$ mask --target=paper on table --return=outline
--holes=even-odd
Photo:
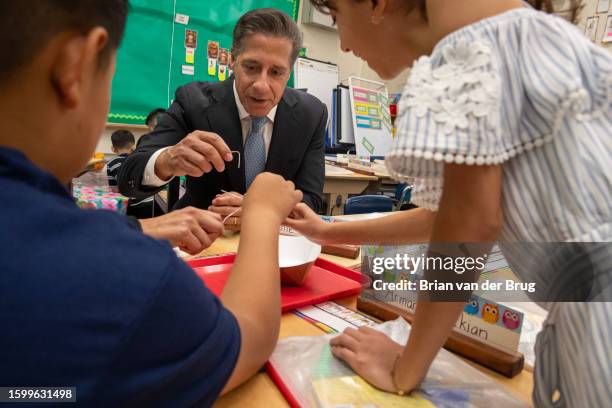
[[[355,329],[364,326],[372,326],[378,323],[367,316],[338,304],[334,302],[325,302],[316,305],[308,306],[297,309],[294,313],[314,324],[319,323],[335,332],[342,332],[347,328],[351,328]]]
[[[313,385],[319,404],[324,408],[364,407],[413,408],[436,408],[433,404],[416,393],[408,397],[400,396],[390,393],[381,392],[370,385],[359,376],[346,376],[344,377],[326,378],[313,381]]]

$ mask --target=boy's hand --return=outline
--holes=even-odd
[[[327,229],[330,225],[322,220],[310,207],[303,203],[298,203],[289,216],[284,222],[284,224],[292,228],[313,242],[324,245],[327,232]]]
[[[167,180],[173,177],[187,175],[194,177],[199,177],[212,171],[213,167],[219,172],[225,171],[225,161],[232,161],[232,154],[228,146],[220,136],[214,133],[202,131],[194,131],[181,140],[179,143],[163,151],[157,159],[155,163],[155,172],[158,177],[163,180]]]
[[[242,211],[241,209],[244,196],[242,194],[235,192],[229,192],[227,193],[219,194],[212,200],[212,205],[208,207],[208,210],[218,214],[224,218],[231,214],[231,218],[240,218]]]
[[[279,226],[293,209],[297,203],[301,201],[303,197],[302,192],[296,189],[292,181],[286,181],[283,177],[270,173],[261,173],[255,179],[251,185],[244,198],[242,203],[243,213],[243,217],[256,217],[263,221],[271,220]]]
[[[207,248],[224,232],[221,216],[211,212],[190,207],[188,207],[162,216],[149,219],[140,220],[142,228],[144,234],[156,239],[164,240],[168,240],[173,247],[178,247],[183,251],[195,255]]]

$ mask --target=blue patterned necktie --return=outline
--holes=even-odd
[[[264,136],[263,136],[265,124],[267,123],[267,117],[251,117],[251,127],[244,146],[246,186],[247,190],[257,175],[264,171],[266,162],[265,147]]]

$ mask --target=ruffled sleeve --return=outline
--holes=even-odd
[[[445,46],[441,51],[441,62],[434,67],[429,57],[423,57],[415,63],[399,104],[397,136],[393,147],[386,157],[387,166],[392,177],[414,185],[412,200],[415,204],[436,211],[442,191],[444,163],[452,163],[472,165],[497,164],[509,158],[503,142],[500,122],[501,82],[497,64],[489,47],[483,42],[460,42]]]
[[[586,121],[609,120],[612,113],[612,59],[607,51],[590,43],[577,28],[558,18],[527,9],[480,22],[451,34],[436,47],[431,58],[423,57],[415,63],[400,102],[396,141],[387,155],[387,167],[394,178],[414,184],[413,203],[436,211],[442,192],[444,163],[473,165],[497,165],[555,141],[562,132],[579,135],[585,132],[574,131],[576,125]]]

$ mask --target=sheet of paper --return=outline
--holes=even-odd
[[[301,317],[305,317],[314,324],[321,323],[336,332],[341,332],[348,328],[358,328],[364,326],[371,326],[379,324],[367,316],[347,308],[334,302],[325,302],[320,304],[297,309],[296,314]]]
[[[175,17],[175,22],[181,24],[185,25],[189,24],[189,16],[184,14],[177,13]]]
[[[195,75],[195,68],[194,66],[184,65],[182,67],[182,74],[187,75],[191,75],[191,76]]]
[[[347,408],[351,407],[360,408],[370,407],[401,408],[436,408],[433,404],[417,394],[406,397],[380,391],[370,385],[358,376],[350,376],[316,380],[313,383],[317,398],[322,407],[327,408]]]

